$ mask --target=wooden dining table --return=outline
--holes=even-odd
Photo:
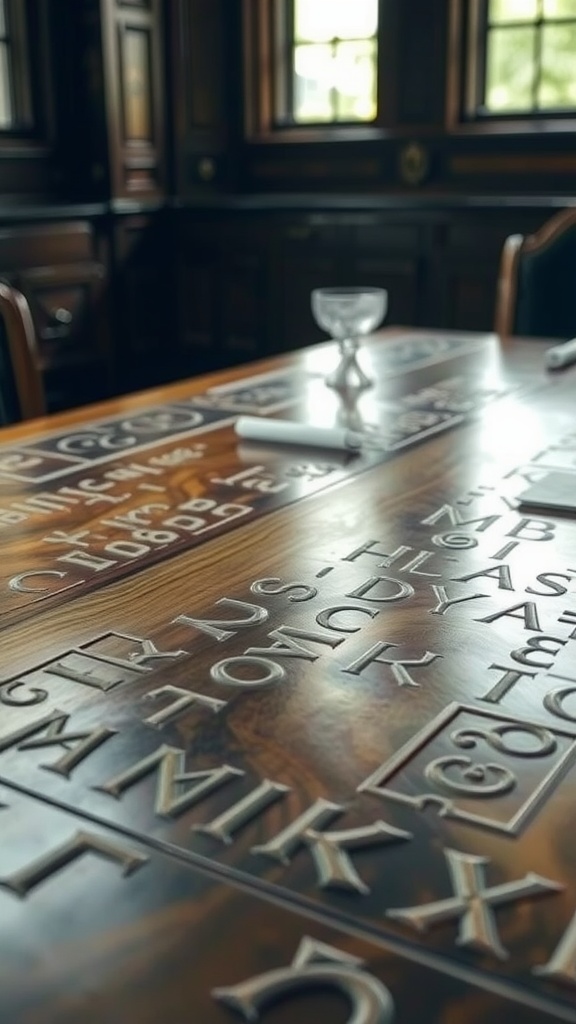
[[[495,335],[389,328],[364,341],[359,355],[372,387],[335,391],[324,380],[338,357],[333,342],[1,430],[0,435],[0,1020],[4,1024],[232,1024],[235,1020],[340,1024],[536,1024],[576,1020],[576,371],[547,372],[541,339],[501,341]],[[360,450],[245,440],[234,430],[240,416],[342,428],[362,437]]]

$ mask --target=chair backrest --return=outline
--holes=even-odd
[[[43,383],[37,360],[36,334],[28,302],[21,292],[8,283],[0,281],[0,426],[42,415],[46,412]]]
[[[496,306],[495,331],[502,336],[517,335],[557,338],[570,338],[576,336],[576,209],[562,210],[548,220],[536,233],[527,236],[512,235],[507,238],[502,251]]]

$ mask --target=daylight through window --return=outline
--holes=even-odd
[[[377,50],[378,0],[294,0],[290,5],[289,47],[290,51],[288,93],[288,119],[297,124],[363,122],[375,120],[377,112]]]
[[[11,127],[14,121],[14,108],[12,90],[11,59],[9,27],[6,6],[6,0],[0,0],[0,129],[5,129]]]
[[[519,113],[558,112],[576,108],[576,0],[488,0],[486,15],[483,101],[480,106],[484,113],[500,115]]]

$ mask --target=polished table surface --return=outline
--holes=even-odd
[[[0,1020],[30,1024],[263,1021],[374,1024],[576,1021],[576,526],[573,513],[524,505],[518,495],[553,472],[576,475],[575,371],[545,372],[542,341],[501,342],[494,336],[389,329],[365,343],[361,359],[376,383],[362,394],[335,394],[322,380],[336,359],[333,344],[3,430],[0,435],[0,823]],[[376,445],[358,453],[239,441],[233,423],[241,413],[364,430]]]

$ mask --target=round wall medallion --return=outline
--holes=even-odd
[[[410,142],[401,149],[399,156],[399,172],[402,179],[405,183],[412,185],[421,185],[427,177],[429,172],[430,162],[428,151],[419,142]]]
[[[212,157],[206,156],[199,159],[196,164],[198,177],[205,182],[210,182],[215,178],[217,169],[215,160]]]

